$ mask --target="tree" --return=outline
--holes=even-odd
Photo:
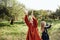
[[[8,8],[3,5],[0,5],[0,18],[5,19],[5,17],[9,16],[8,17],[12,15],[9,14],[9,10],[7,9]]]
[[[21,18],[22,20],[22,16],[24,12],[23,8],[26,7],[22,4],[19,4],[15,1],[17,0],[9,0],[5,1],[7,0],[2,0],[2,3],[3,1],[5,5],[1,6],[1,11],[2,11],[0,16],[3,17],[4,14],[4,18],[7,14],[9,16],[6,16],[10,19],[14,18],[12,19],[17,20],[19,18],[20,19]],[[0,5],[1,5],[1,4],[0,3]],[[8,5],[9,5],[9,6],[8,7]]]
[[[55,13],[56,17],[59,17],[60,20],[60,6],[59,6]]]

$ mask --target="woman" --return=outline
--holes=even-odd
[[[28,31],[26,40],[41,40],[41,38],[39,36],[37,26],[38,25],[37,20],[33,15],[33,11],[31,17],[30,21],[28,18],[28,16],[29,18],[28,13],[27,11],[25,14],[25,20],[24,18],[26,25],[27,23],[28,29]]]
[[[43,20],[45,19],[42,19],[41,24],[42,35],[42,39],[45,40],[49,40],[49,37],[47,29],[48,29],[52,26],[50,25],[49,25]]]

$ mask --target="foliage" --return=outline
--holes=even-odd
[[[2,0],[2,4],[0,4],[0,15],[1,13],[0,18],[4,19],[5,17],[8,18],[9,21],[13,16],[14,20],[18,20],[18,16],[19,18],[21,16],[22,18],[23,12],[24,5],[22,4],[17,3],[16,0]],[[3,4],[4,4],[4,5],[3,6]]]
[[[60,8],[59,6],[57,10],[56,8],[56,11],[52,13],[50,14],[52,15],[49,15],[50,18],[55,19],[60,19]]]

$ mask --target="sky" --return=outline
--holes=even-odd
[[[27,9],[32,9],[39,10],[43,9],[44,10],[50,10],[55,11],[58,7],[59,5],[60,7],[60,0],[18,0],[19,3],[23,3]]]

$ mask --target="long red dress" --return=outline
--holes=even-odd
[[[28,28],[28,32],[26,40],[41,40],[41,39],[38,33],[37,24],[38,24],[36,19],[34,17],[33,20],[33,25],[29,22],[28,17],[26,14],[25,19],[25,23],[27,24]]]

